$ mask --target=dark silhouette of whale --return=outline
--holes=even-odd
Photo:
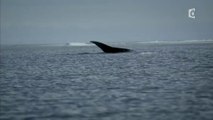
[[[125,52],[129,52],[132,50],[124,48],[112,47],[103,43],[95,41],[91,41],[89,42],[93,43],[101,49],[102,49],[103,52],[108,53],[118,53]]]

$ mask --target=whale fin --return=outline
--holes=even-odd
[[[125,52],[129,52],[132,50],[124,48],[112,47],[103,43],[95,41],[90,41],[90,42],[95,44],[96,45],[103,51],[106,53],[116,53]]]

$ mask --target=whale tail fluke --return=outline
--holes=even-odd
[[[89,42],[93,43],[99,47],[103,52],[108,53],[116,53],[125,52],[129,52],[132,50],[124,48],[112,47],[103,43],[95,41],[91,41]]]

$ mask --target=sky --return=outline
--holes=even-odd
[[[164,40],[168,41],[181,40],[196,40],[213,39],[213,0],[0,0],[0,22],[1,30],[0,32],[1,44],[51,44],[73,42],[87,42],[92,40],[114,42],[148,41]],[[196,18],[194,19],[188,17],[188,11],[191,7],[196,9],[195,14]]]

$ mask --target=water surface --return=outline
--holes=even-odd
[[[170,44],[166,45],[154,44],[132,44],[125,46],[135,50],[134,52],[115,54],[104,54],[95,46],[70,47],[62,46],[2,46],[0,54],[1,59],[0,68],[0,97],[1,102],[0,107],[0,119],[4,120],[21,120],[25,119],[30,120],[56,120],[60,119],[75,120],[98,120],[102,119],[111,120],[206,120],[213,120],[213,44]]]

